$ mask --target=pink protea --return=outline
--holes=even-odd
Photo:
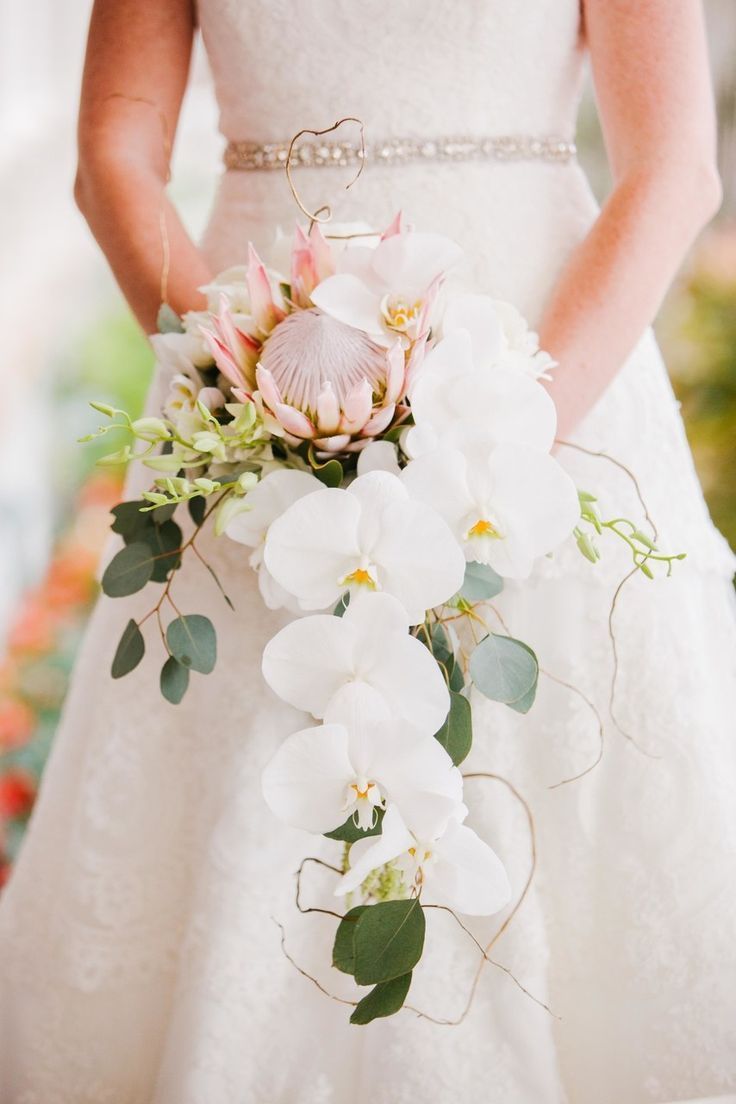
[[[405,394],[407,382],[407,358],[402,344],[398,341],[388,348],[373,341],[368,335],[333,318],[312,306],[287,316],[264,343],[256,373],[258,391],[257,399],[265,414],[272,416],[290,438],[311,441],[323,452],[355,451],[386,430],[395,418],[398,404]]]
[[[246,276],[250,313],[247,317],[235,317],[225,297],[221,298],[219,313],[211,316],[212,329],[202,325],[201,332],[218,368],[235,388],[249,390],[255,385],[255,370],[263,342],[273,330],[286,316],[286,309],[276,298],[265,267],[253,246],[249,244],[249,260]]]

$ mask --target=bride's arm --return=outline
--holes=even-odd
[[[669,284],[694,237],[719,206],[721,193],[716,169],[714,113],[700,0],[584,0],[584,17],[601,119],[614,178],[614,189],[589,234],[573,252],[547,304],[540,327],[541,344],[560,362],[549,388],[559,411],[558,437],[564,439],[599,398],[654,317]]]
[[[210,271],[165,196],[169,154],[188,74],[194,28],[193,0],[96,0],[92,14],[83,81],[79,123],[79,162],[74,194],[134,313],[147,333],[153,331],[160,301],[163,254],[160,221],[163,212],[170,249],[168,301],[179,313],[202,305],[202,297],[197,288],[209,280]]]

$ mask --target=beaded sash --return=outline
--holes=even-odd
[[[540,161],[554,163],[567,163],[577,158],[575,142],[552,136],[508,135],[482,138],[460,136],[430,139],[394,138],[366,145],[364,154],[360,143],[351,142],[312,140],[300,142],[293,150],[291,163],[295,167],[357,166],[364,160],[366,167],[376,164],[397,165],[417,162],[476,161]],[[230,141],[225,149],[224,162],[226,169],[238,171],[283,169],[287,161],[289,142],[261,144],[247,141]]]

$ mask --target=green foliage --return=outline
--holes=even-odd
[[[396,978],[411,971],[421,957],[425,935],[425,916],[417,897],[407,900],[385,901],[369,906],[359,917],[355,927],[354,946],[355,963],[354,977],[359,985],[372,985]]]
[[[538,663],[534,652],[525,644],[510,637],[491,633],[478,644],[471,655],[469,667],[472,680],[480,692],[490,699],[510,705],[519,712],[526,712],[533,703],[538,677]]]
[[[179,704],[187,690],[189,683],[189,669],[178,662],[176,658],[170,656],[163,665],[160,676],[160,689],[164,698],[172,704]]]
[[[456,767],[469,755],[472,744],[472,712],[470,703],[466,697],[460,693],[450,691],[451,704],[447,719],[435,735],[435,737],[447,751]]]
[[[404,1003],[410,987],[413,973],[409,972],[401,976],[379,984],[365,997],[360,1001],[351,1015],[350,1022],[356,1025],[364,1025],[377,1018],[390,1016],[399,1011]]]
[[[489,600],[501,593],[504,585],[503,580],[490,566],[472,561],[466,564],[464,581],[459,593],[461,597],[470,602]]]
[[[103,592],[110,597],[126,597],[141,590],[152,577],[155,562],[149,544],[143,541],[134,541],[118,552],[108,564],[101,581]]]
[[[111,674],[116,679],[124,676],[132,671],[142,660],[145,650],[145,642],[136,620],[131,619],[126,626],[120,640],[112,663]]]
[[[362,904],[353,908],[343,917],[338,926],[333,946],[332,959],[333,966],[343,972],[353,976],[355,969],[355,953],[354,946],[357,921],[369,905]]]
[[[191,614],[178,617],[168,624],[166,638],[171,655],[184,667],[205,674],[210,674],[216,664],[216,632],[210,619],[202,615]]]

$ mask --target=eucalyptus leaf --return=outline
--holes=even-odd
[[[206,511],[206,501],[204,497],[199,495],[189,499],[187,503],[188,512],[194,524],[198,526],[202,524]]]
[[[145,644],[143,636],[136,621],[132,619],[127,623],[120,640],[112,663],[111,672],[113,678],[120,678],[131,672],[140,663],[145,651]]]
[[[216,661],[216,633],[212,622],[206,616],[193,614],[194,615],[183,615],[170,622],[166,631],[166,639],[172,656],[183,666],[207,675],[214,669]]]
[[[531,708],[536,698],[538,684],[536,681],[529,691],[522,698],[515,702],[505,703],[514,711],[521,714],[526,714]]]
[[[170,656],[163,665],[160,676],[160,687],[163,697],[172,704],[179,704],[187,690],[189,683],[189,670],[177,661],[174,657]]]
[[[111,511],[114,518],[111,528],[113,532],[121,535],[126,543],[131,543],[136,540],[140,539],[140,534],[153,526],[154,522],[150,512],[141,513],[141,509],[150,505],[144,500],[136,500],[118,504]]]
[[[447,719],[434,736],[449,754],[455,766],[459,765],[469,754],[472,744],[472,712],[470,703],[464,695],[452,691],[450,696],[451,704]]]
[[[154,564],[149,545],[141,540],[129,544],[115,555],[106,568],[101,581],[103,593],[111,597],[121,597],[128,596],[142,589],[151,578],[153,572]]]
[[[471,602],[487,600],[497,596],[503,589],[504,584],[503,580],[490,566],[477,562],[471,561],[466,564],[464,581],[460,591],[460,596]]]
[[[490,699],[507,704],[521,703],[536,685],[538,677],[538,663],[534,652],[522,642],[507,636],[491,633],[482,640],[472,652],[469,667],[471,678],[478,690]]]
[[[421,957],[425,935],[425,917],[417,897],[407,900],[383,901],[368,907],[357,920],[355,935],[355,981],[361,985],[369,985],[393,979],[411,971]]]
[[[174,522],[169,520],[160,525],[155,525],[144,533],[141,538],[148,544],[154,557],[154,564],[151,579],[156,582],[165,582],[170,571],[178,569],[181,563],[182,529]]]
[[[169,333],[183,333],[184,329],[182,321],[180,317],[168,303],[162,303],[158,310],[157,319],[157,331],[162,334]]]
[[[369,905],[359,905],[349,910],[341,920],[336,932],[332,955],[332,963],[334,967],[343,972],[352,975],[355,969],[354,960],[354,939],[358,919]]]
[[[356,1025],[364,1025],[377,1018],[390,1016],[399,1011],[403,1005],[411,985],[412,973],[409,972],[396,978],[376,985],[367,996],[360,1001],[351,1015],[350,1022]]]

